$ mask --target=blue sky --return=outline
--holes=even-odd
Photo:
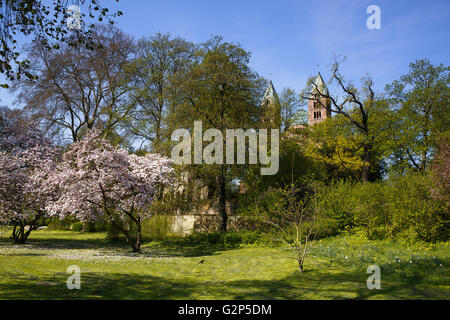
[[[114,0],[105,0],[105,5],[123,11],[124,15],[117,20],[117,26],[137,38],[160,32],[182,37],[194,42],[202,42],[214,35],[222,35],[226,41],[237,42],[252,53],[251,65],[261,75],[272,80],[278,92],[284,87],[291,87],[299,91],[304,88],[307,78],[320,70],[326,81],[330,78],[329,67],[333,54],[344,55],[347,59],[342,69],[345,78],[357,82],[367,73],[374,78],[376,91],[382,91],[386,83],[391,82],[407,72],[409,63],[417,59],[425,57],[429,58],[433,64],[443,63],[449,66],[450,32],[450,0],[430,0],[426,1],[402,0],[389,1],[379,0],[322,0],[318,1],[288,0],[230,0],[224,1],[208,0],[122,0],[116,5]],[[366,21],[369,16],[366,12],[367,7],[372,4],[381,7],[381,30],[369,30],[366,26]],[[0,88],[0,104],[13,105],[13,95]]]

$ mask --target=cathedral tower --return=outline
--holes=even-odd
[[[327,118],[331,118],[331,100],[320,96],[320,94],[324,95],[328,95],[328,89],[325,84],[325,83],[319,71],[319,73],[311,86],[311,91],[308,102],[308,123],[310,126],[323,121]]]
[[[265,92],[264,97],[261,104],[261,121],[264,127],[271,128],[280,128],[281,124],[281,107],[279,99],[271,80]]]

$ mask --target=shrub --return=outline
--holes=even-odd
[[[105,223],[101,222],[86,222],[84,223],[80,221],[75,221],[77,222],[72,223],[70,227],[70,230],[78,232],[83,232],[81,231],[88,232],[98,232],[105,231],[106,229]]]
[[[70,230],[71,226],[71,225],[76,221],[70,218],[66,218],[62,220],[56,217],[53,218],[52,217],[48,223],[47,228],[49,230],[63,230],[67,231]]]
[[[386,203],[385,189],[383,183],[378,182],[376,183],[359,183],[354,185],[349,191],[346,197],[346,206],[353,218],[353,222],[354,226],[362,228],[365,230],[367,238],[372,239],[378,239],[383,238],[392,234],[388,231],[389,221],[389,216],[388,203]]]
[[[79,221],[76,222],[71,225],[71,230],[76,232],[80,232],[83,231],[83,223]]]
[[[263,234],[259,233],[255,231],[245,231],[247,232],[242,232],[240,233],[241,237],[241,242],[244,244],[252,244],[261,243],[267,241],[264,238]]]
[[[448,218],[445,213],[445,207],[443,203],[437,199],[433,198],[432,193],[433,182],[431,176],[428,176],[416,173],[391,180],[389,186],[389,194],[390,196],[388,200],[393,217],[393,227],[395,231],[400,232],[412,228],[420,239],[431,242],[442,240],[447,240],[449,235],[448,228]]]
[[[163,240],[167,238],[172,232],[172,217],[167,215],[155,215],[148,219],[144,220],[142,223],[142,236],[147,239],[152,240]]]
[[[223,245],[226,247],[236,247],[240,245],[243,242],[242,239],[241,235],[237,233],[226,233],[224,234]]]
[[[328,217],[319,216],[313,225],[311,226],[312,230],[312,234],[315,240],[317,240],[323,238],[334,236],[338,234],[339,234],[340,230],[338,223],[335,219],[327,218]]]
[[[106,231],[106,223],[102,222],[97,222],[95,223],[94,224],[94,232],[101,232]]]
[[[315,201],[320,215],[329,221],[335,221],[338,229],[341,230],[352,228],[355,226],[354,222],[353,211],[349,210],[347,196],[352,189],[354,184],[350,182],[346,182],[342,180],[339,180],[328,186],[323,185],[318,188]]]
[[[322,186],[316,197],[317,205],[322,221],[318,226],[324,230],[317,230],[320,237],[331,235],[340,230],[362,230],[367,238],[374,239],[393,238],[406,231],[415,233],[415,237],[429,242],[447,240],[449,236],[448,227],[449,218],[446,214],[446,204],[432,196],[433,186],[432,176],[415,173],[411,173],[404,176],[390,178],[389,180],[371,183],[354,183],[339,181],[327,186]]]
[[[107,232],[107,237],[106,235],[107,240],[113,242],[120,241],[124,240],[122,236],[122,234],[119,228],[118,228],[114,225],[110,223],[105,224],[105,228]]]
[[[252,231],[241,231],[239,232],[225,232],[227,233],[215,232],[193,233],[184,237],[178,237],[167,239],[167,241],[175,241],[179,244],[200,245],[215,246],[229,248],[234,248],[238,247],[243,244],[252,245],[271,245],[278,244],[265,234],[263,233]]]
[[[187,237],[188,242],[192,244],[196,244],[217,245],[223,245],[224,243],[224,234],[223,234],[219,232],[215,231],[213,232],[206,232],[198,233],[196,232],[189,235]]]

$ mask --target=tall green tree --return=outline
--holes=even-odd
[[[289,129],[291,125],[305,122],[306,114],[304,110],[302,110],[302,102],[298,93],[296,93],[294,89],[290,88],[284,88],[281,93],[279,100],[281,105],[281,127],[280,129],[282,133]]]
[[[392,138],[388,140],[391,150],[391,157],[395,165],[402,168],[409,167],[419,171],[424,172],[429,165],[437,146],[440,137],[449,135],[450,129],[449,113],[450,109],[450,67],[441,64],[435,66],[427,59],[420,59],[410,64],[408,73],[392,83],[386,86],[386,92],[393,110],[396,124],[390,132]]]
[[[17,35],[34,36],[40,41],[42,46],[48,50],[59,47],[60,42],[72,43],[74,39],[73,35],[76,34],[76,41],[88,47],[92,47],[91,34],[94,26],[92,19],[90,24],[86,24],[87,18],[96,19],[99,21],[108,20],[110,24],[114,23],[114,18],[123,14],[119,11],[112,13],[108,8],[103,6],[101,0],[80,0],[76,3],[81,6],[80,18],[81,22],[80,29],[73,32],[68,28],[66,23],[71,13],[67,10],[71,3],[66,0],[54,0],[50,1],[32,0],[0,0],[0,42],[1,46],[0,55],[0,73],[6,76],[7,79],[13,81],[19,78],[24,74],[30,79],[33,79],[36,75],[29,69],[32,64],[30,60],[21,58],[20,53],[17,47]],[[8,84],[0,84],[3,87],[8,87]]]
[[[265,82],[249,67],[250,54],[239,45],[223,41],[222,37],[217,36],[198,47],[196,54],[196,60],[189,71],[185,81],[181,84],[183,97],[185,103],[176,110],[176,114],[174,118],[179,125],[184,124],[191,129],[195,120],[201,120],[203,125],[203,131],[212,128],[219,130],[225,138],[227,129],[244,129],[255,128],[259,120],[259,105],[261,100]],[[226,232],[228,219],[226,210],[227,192],[227,186],[235,177],[233,167],[225,164],[225,158],[212,165],[202,166],[206,175],[214,177],[219,213],[221,217],[220,230]]]
[[[138,41],[135,55],[132,61],[126,67],[127,79],[127,85],[130,89],[130,103],[134,104],[133,112],[129,114],[125,128],[143,145],[150,147],[153,151],[167,153],[167,146],[170,130],[167,118],[171,110],[181,103],[179,96],[180,85],[188,67],[192,62],[194,45],[181,38],[173,38],[168,34],[157,33],[156,35]]]

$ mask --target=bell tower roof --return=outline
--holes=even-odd
[[[312,88],[311,93],[314,94],[318,93],[319,92],[324,95],[328,95],[328,89],[319,71],[318,74],[316,78],[313,82],[312,84]]]
[[[264,97],[261,103],[261,109],[260,113],[261,117],[261,121],[272,128],[280,128],[281,124],[281,107],[279,99],[274,87],[272,81],[270,81],[264,95]]]
[[[269,98],[273,100],[274,99],[276,94],[277,94],[273,85],[272,81],[269,81],[269,83],[264,95],[263,101],[264,101]]]
[[[328,89],[319,71],[314,81],[311,83],[311,87],[310,95],[308,101],[308,124],[311,125],[322,122],[326,119],[331,117],[331,101],[328,97],[329,93]]]

